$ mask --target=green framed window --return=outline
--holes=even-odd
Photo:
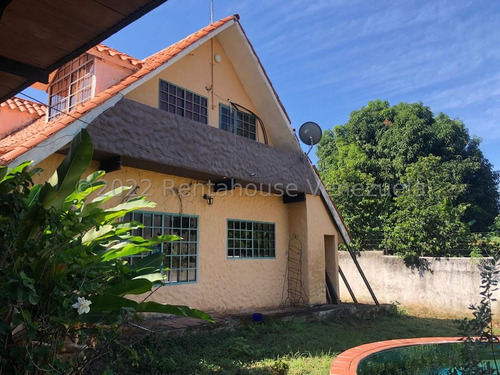
[[[250,221],[227,219],[227,254],[228,258],[274,258],[276,254],[275,245],[275,224],[273,223]]]
[[[131,233],[134,235],[139,235],[145,238],[161,235],[176,235],[182,237],[182,240],[157,245],[157,251],[164,253],[166,255],[163,265],[163,272],[167,278],[166,282],[172,284],[197,282],[198,256],[198,216],[155,212],[139,211],[134,211],[125,216],[125,221],[134,221],[142,223],[145,227],[136,229]],[[148,254],[138,254],[125,258],[132,264],[139,258]]]
[[[159,85],[159,108],[166,111],[204,124],[208,124],[208,99],[193,92],[166,81],[160,80]]]
[[[219,114],[220,119],[219,124],[220,129],[231,132],[240,136],[254,140],[257,138],[257,134],[256,119],[254,115],[228,106],[220,103],[219,108]]]

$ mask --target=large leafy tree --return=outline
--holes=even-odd
[[[481,152],[479,139],[471,136],[463,123],[442,113],[435,116],[429,108],[420,103],[401,103],[391,107],[388,101],[375,100],[359,110],[352,112],[347,123],[326,131],[317,149],[319,169],[354,236],[361,245],[369,243],[377,236],[389,243],[395,250],[415,252],[419,254],[435,254],[454,245],[444,239],[449,236],[469,230],[476,232],[486,232],[499,212],[498,174]]]

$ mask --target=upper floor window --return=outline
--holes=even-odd
[[[209,123],[208,122],[207,98],[185,89],[165,81],[160,80],[159,95],[159,107],[163,110],[205,124]]]
[[[235,108],[230,107],[220,103],[220,129],[231,132],[249,139],[256,140],[257,131],[256,124],[256,117],[252,114],[241,111]]]
[[[91,99],[93,95],[94,77],[94,57],[88,54],[85,54],[71,61],[66,64],[58,70],[49,88],[49,106],[48,119],[52,120],[62,113],[71,111],[79,104],[83,103]]]

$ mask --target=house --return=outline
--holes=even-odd
[[[108,188],[132,184],[131,194],[144,195],[158,204],[154,210],[133,213],[130,218],[143,223],[142,235],[179,234],[183,240],[161,246],[166,255],[165,272],[168,282],[151,296],[153,300],[215,311],[241,310],[292,304],[321,304],[327,302],[326,270],[334,290],[338,290],[338,245],[350,242],[349,233],[309,160],[302,152],[285,109],[235,15],[212,24],[144,60],[139,60],[103,45],[97,45],[51,74],[45,89],[50,96],[46,107],[16,97],[0,105],[0,117],[4,136],[0,141],[0,164],[14,166],[26,160],[32,160],[46,171],[44,177],[48,177],[62,159],[68,143],[81,129],[86,128],[93,140],[95,151],[92,170],[105,169]]]

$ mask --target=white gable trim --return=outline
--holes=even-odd
[[[264,121],[266,129],[274,143],[275,148],[291,151],[301,152],[300,146],[290,125],[290,121],[282,106],[272,85],[256,53],[239,23],[237,23],[237,27],[218,34],[217,39],[223,47],[248,95],[252,101],[260,116]]]
[[[261,78],[268,90],[272,95],[274,104],[277,108],[284,120],[290,125],[290,121],[287,115],[284,111],[282,106],[277,97],[275,91],[270,82],[268,77],[263,68],[261,63],[256,54],[251,44],[243,30],[239,22],[237,29],[241,38],[245,41],[245,45],[249,53],[252,55],[254,64],[258,67],[258,70]],[[292,137],[295,137],[290,127],[286,127],[288,131]]]

